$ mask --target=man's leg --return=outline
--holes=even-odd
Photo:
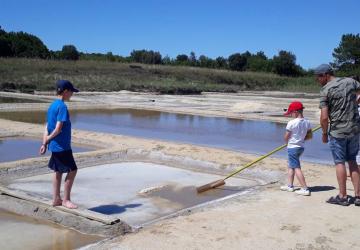
[[[346,189],[346,182],[347,174],[345,164],[347,152],[347,147],[348,140],[345,138],[335,138],[331,136],[330,137],[329,145],[332,153],[336,168],[336,172],[337,180],[339,188],[339,197],[342,198],[347,196]]]
[[[349,166],[349,169],[352,182],[353,183],[355,196],[360,196],[360,185],[359,187],[360,177],[359,168],[356,162],[357,161],[350,161],[348,162]]]
[[[53,206],[58,206],[62,205],[62,202],[60,192],[61,183],[62,177],[62,173],[58,172],[55,172],[53,176]]]
[[[75,170],[68,173],[65,179],[64,191],[64,195],[63,206],[64,206],[68,208],[72,208],[73,209],[78,207],[73,203],[71,201],[71,195],[70,197],[72,187],[77,171],[78,170]]]
[[[347,147],[347,160],[349,167],[350,176],[354,187],[354,190],[355,196],[359,196],[360,191],[359,182],[359,169],[356,161],[356,157],[359,151],[359,135],[356,135],[348,140]]]
[[[345,164],[343,163],[339,163],[337,164],[336,165],[336,174],[339,187],[339,194],[340,198],[346,197],[347,196],[346,189],[346,181],[347,177]]]

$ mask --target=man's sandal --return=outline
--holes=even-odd
[[[360,206],[360,196],[355,196],[357,197],[353,197],[355,198],[354,201],[354,205],[356,206]]]
[[[331,197],[326,201],[327,203],[339,205],[344,206],[349,206],[350,204],[350,203],[347,198],[348,197],[340,198],[340,196],[338,195],[335,197]]]

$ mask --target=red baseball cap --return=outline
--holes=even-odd
[[[293,112],[296,111],[303,110],[304,108],[303,104],[301,102],[295,101],[293,102],[291,102],[287,110],[285,109],[283,110],[287,112],[284,113],[284,115],[288,115]]]

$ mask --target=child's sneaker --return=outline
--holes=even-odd
[[[300,189],[295,191],[295,193],[301,195],[305,196],[309,196],[310,194],[310,190],[307,188],[302,188]]]
[[[289,185],[283,185],[285,186],[281,186],[280,189],[281,190],[283,191],[294,192],[294,187]]]

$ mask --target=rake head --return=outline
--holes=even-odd
[[[222,179],[215,181],[202,186],[196,188],[197,192],[197,193],[201,193],[209,190],[220,186],[225,185],[225,181]]]

